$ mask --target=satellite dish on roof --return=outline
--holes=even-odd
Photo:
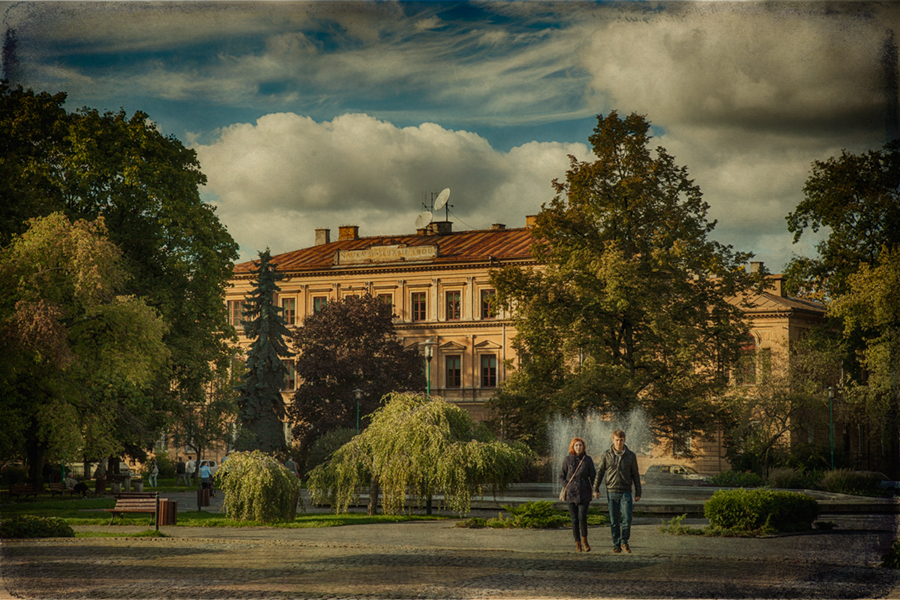
[[[434,206],[434,210],[439,210],[445,206],[450,196],[450,188],[445,188],[438,196],[435,202]]]
[[[432,220],[432,214],[429,210],[418,215],[415,224],[416,230],[425,228]]]

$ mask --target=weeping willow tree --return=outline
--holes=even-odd
[[[369,427],[335,452],[330,461],[316,467],[310,474],[308,485],[313,503],[330,503],[336,512],[346,512],[350,504],[359,500],[359,488],[375,480],[383,493],[383,510],[387,515],[402,511],[408,494],[412,496],[419,507],[428,504],[435,494],[443,494],[445,507],[461,514],[469,512],[472,497],[488,493],[502,494],[510,483],[518,477],[532,452],[520,443],[509,444],[497,441],[485,427],[474,422],[467,412],[441,399],[423,395],[393,393],[383,406],[373,413]]]
[[[259,450],[248,452],[231,453],[216,473],[216,478],[220,488],[224,489],[227,516],[231,519],[243,521],[273,522],[278,521],[291,521],[295,518],[298,506],[304,510],[301,498],[301,486],[297,477],[275,459]]]

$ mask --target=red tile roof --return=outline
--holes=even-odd
[[[335,241],[273,256],[272,261],[282,273],[365,266],[371,265],[335,265],[335,258],[338,251],[361,250],[382,246],[398,246],[402,247],[437,246],[437,257],[426,261],[434,265],[495,260],[500,261],[531,260],[532,235],[529,228],[511,228],[458,232],[443,234],[360,237],[356,239]],[[252,261],[236,265],[233,273],[238,276],[248,274],[255,269]],[[370,266],[376,266],[399,263],[377,263]]]

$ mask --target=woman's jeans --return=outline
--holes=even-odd
[[[573,534],[575,541],[580,541],[582,537],[586,538],[588,534],[587,521],[589,502],[584,504],[568,503],[568,507],[571,519]]]
[[[157,487],[157,475],[149,475],[148,478],[148,482],[150,487]]]
[[[633,504],[632,492],[607,492],[611,534],[614,546],[620,546],[623,544],[627,544],[630,538],[630,532],[632,520]]]

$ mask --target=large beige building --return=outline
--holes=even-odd
[[[433,222],[411,235],[361,237],[357,226],[340,227],[337,240],[332,241],[329,229],[317,229],[315,246],[274,256],[272,261],[283,276],[278,301],[289,326],[301,326],[303,319],[330,301],[368,293],[394,306],[396,331],[404,347],[424,348],[423,343],[432,342],[433,357],[428,363],[431,393],[458,404],[478,419],[486,417],[483,404],[506,377],[505,361],[514,359],[511,343],[514,334],[508,314],[494,310],[491,301],[494,291],[489,280],[489,269],[507,265],[534,266],[530,251],[532,237],[527,227],[510,228],[498,223],[488,230],[452,232],[450,222]],[[229,317],[236,327],[240,322],[243,299],[252,286],[254,262],[237,265],[231,289],[227,293]],[[296,383],[291,375],[285,383],[284,395],[287,402]]]
[[[505,363],[516,364],[512,343],[515,332],[509,315],[493,309],[490,300],[494,292],[489,279],[489,270],[508,265],[528,267],[537,265],[530,252],[532,216],[527,218],[524,227],[510,228],[498,223],[488,230],[453,232],[450,222],[433,222],[414,234],[391,236],[361,236],[358,226],[340,226],[336,240],[332,242],[330,229],[316,229],[315,246],[273,256],[273,262],[284,276],[278,300],[289,326],[300,326],[304,318],[328,302],[351,295],[369,294],[393,305],[398,335],[404,347],[421,347],[427,341],[433,342],[433,357],[429,363],[431,393],[457,404],[481,421],[487,417],[484,405],[507,375]],[[760,355],[785,348],[788,341],[800,338],[804,332],[822,322],[824,310],[820,305],[789,297],[784,293],[782,276],[774,275],[770,290],[753,298],[754,308],[746,312],[752,330],[746,349]],[[240,325],[243,299],[252,286],[254,262],[237,265],[227,297],[230,318],[234,326]],[[693,443],[694,465],[700,472],[713,473],[728,470],[721,439]],[[733,374],[734,385],[755,385],[757,363],[747,362],[742,372]],[[285,382],[284,397],[289,402],[296,382],[291,374]],[[650,456],[648,464],[668,457]],[[751,263],[750,269],[760,269],[761,263]],[[248,339],[241,337],[241,344],[249,347]]]

